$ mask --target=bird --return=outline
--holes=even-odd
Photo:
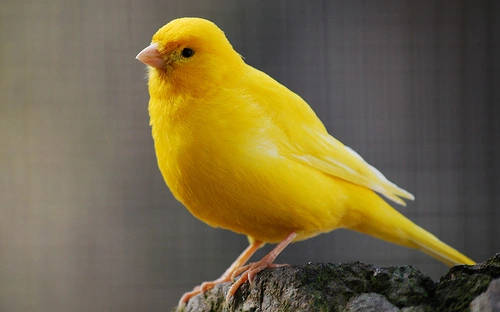
[[[342,228],[364,233],[389,242],[419,250],[450,266],[461,264],[471,265],[475,262],[443,242],[411,221],[391,206],[389,201],[405,206],[405,200],[415,200],[413,195],[390,181],[352,149],[332,136],[306,101],[265,73],[247,64],[239,53],[235,51],[225,34],[214,22],[193,16],[173,19],[158,30],[152,37],[151,43],[135,57],[147,66],[149,98],[148,110],[157,163],[164,179],[173,196],[185,206],[191,214],[213,227],[223,228],[248,237],[249,245],[219,278],[200,284],[180,298],[179,305],[185,304],[194,296],[210,289],[219,283],[233,282],[225,298],[229,301],[241,285],[247,281],[252,284],[257,274],[264,269],[282,266],[273,262],[289,244]],[[278,244],[260,260],[246,264],[255,252],[265,244]]]

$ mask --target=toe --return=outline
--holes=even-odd
[[[248,279],[248,274],[249,273],[245,272],[240,277],[230,288],[226,296],[226,301],[229,301],[234,295],[241,285],[245,283]]]
[[[234,272],[231,276],[231,280],[235,280],[233,279],[240,274],[241,274],[240,278],[231,286],[226,297],[226,301],[233,297],[236,292],[242,284],[243,284],[248,280],[251,286],[252,284],[253,286],[256,275],[263,270],[269,267],[270,268],[281,267],[286,265],[268,263],[266,262],[255,262],[257,263],[252,263],[242,267]]]
[[[256,275],[259,271],[260,270],[251,270],[247,273],[248,277],[248,280],[250,285],[253,286],[254,284],[255,277]]]
[[[179,301],[178,306],[181,307],[185,305],[190,299],[200,293],[201,293],[201,290],[199,289],[195,289],[199,287],[196,287],[193,291],[185,293],[181,298]]]
[[[205,292],[210,289],[214,287],[215,285],[215,283],[213,282],[205,282],[203,283],[202,283],[199,287],[201,291],[201,292]]]
[[[233,272],[230,277],[231,281],[234,281],[236,277],[249,269],[253,264],[254,263],[251,263],[243,266]]]
[[[185,293],[181,298],[179,302],[179,307],[183,304],[185,304],[193,297],[199,294],[199,293],[203,293],[215,287],[217,284],[229,281],[229,278],[221,278],[213,281],[210,281],[204,282],[200,285],[195,287],[192,291],[188,292]]]

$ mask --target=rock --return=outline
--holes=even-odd
[[[401,308],[401,312],[432,312],[436,310],[431,306],[427,305],[420,305],[418,306],[406,307],[402,309]]]
[[[225,295],[231,283],[222,284],[207,292],[194,297],[183,310],[187,312],[246,311],[271,312],[278,311],[336,311],[341,312],[360,311],[399,311],[403,312],[460,311],[470,311],[469,307],[482,306],[490,301],[497,288],[494,284],[490,293],[488,286],[492,280],[500,277],[500,253],[486,262],[471,266],[462,265],[451,268],[449,272],[436,283],[416,269],[410,266],[388,267],[377,267],[359,262],[342,264],[311,264],[267,269],[258,274],[252,286],[247,283],[243,284],[230,302],[225,302]],[[488,289],[487,295],[470,306],[472,300]]]
[[[477,264],[473,266],[461,265],[452,267],[446,275],[442,277],[437,285],[436,292],[436,305],[439,311],[448,312],[454,312],[467,311],[472,300],[485,291],[492,280],[500,277],[500,254],[497,254],[485,262]]]
[[[488,288],[484,293],[477,297],[472,301],[470,306],[471,312],[500,312],[500,279],[494,279],[490,284]]]
[[[347,304],[344,311],[347,312],[378,312],[382,311],[389,312],[400,312],[400,309],[399,309],[389,302],[387,300],[384,296],[374,293],[366,293],[355,297],[350,300]]]

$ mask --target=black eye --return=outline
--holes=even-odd
[[[190,57],[193,55],[194,55],[194,50],[193,50],[190,48],[184,48],[181,53],[183,57],[189,58]]]

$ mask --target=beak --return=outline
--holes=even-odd
[[[145,64],[159,69],[164,67],[165,62],[162,56],[158,50],[158,44],[156,43],[152,43],[152,44],[142,50],[136,57],[136,59]]]

